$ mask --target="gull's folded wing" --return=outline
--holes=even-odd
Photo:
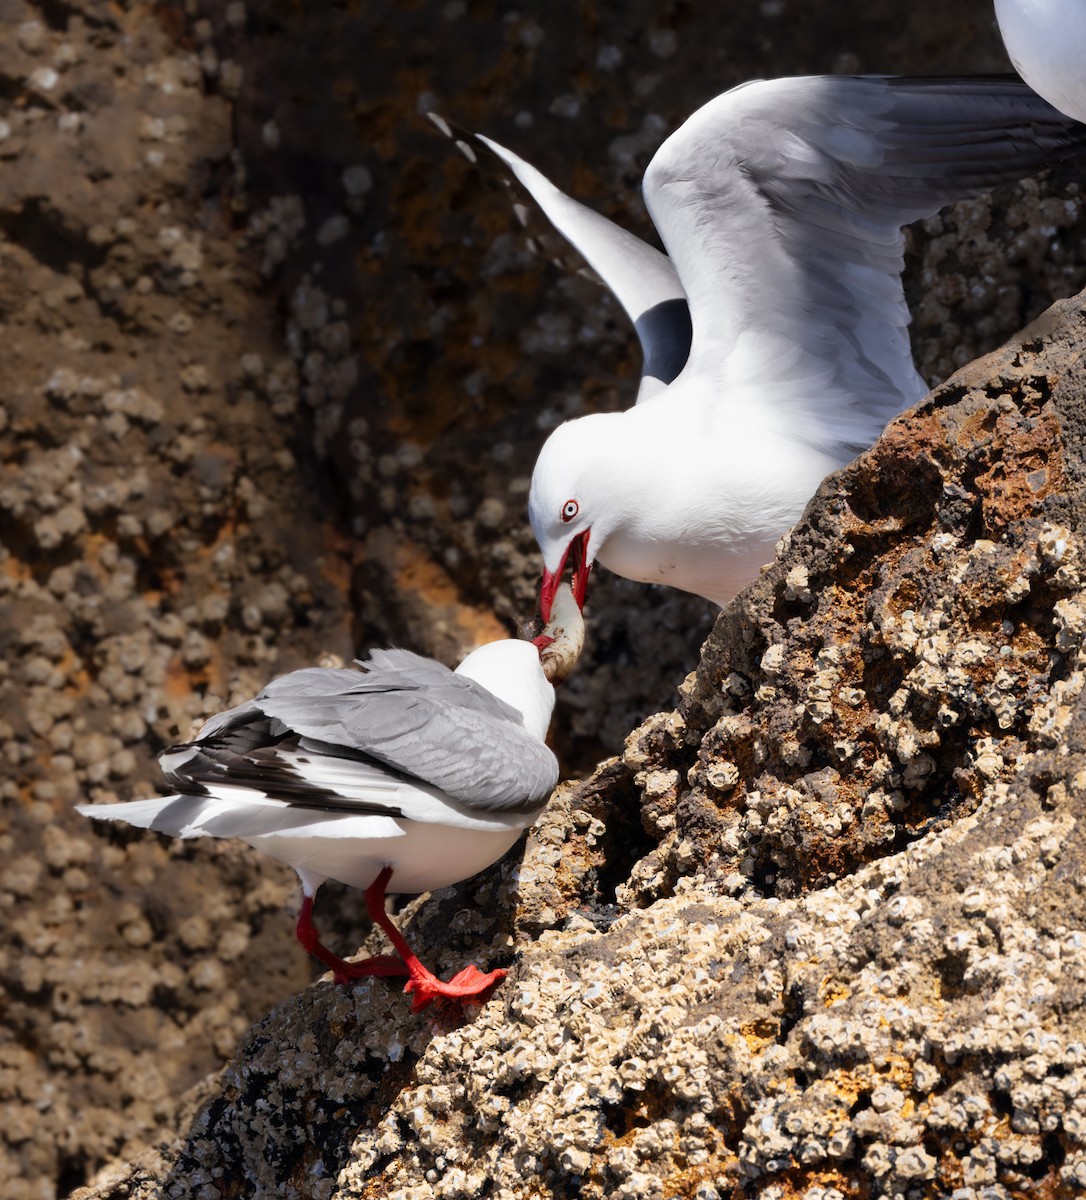
[[[331,807],[348,804],[358,810],[387,811],[393,803],[374,772],[363,778],[366,762],[382,765],[400,778],[437,788],[461,804],[487,812],[530,810],[545,801],[558,779],[558,765],[548,746],[525,730],[519,713],[474,681],[431,660],[403,650],[381,650],[363,664],[364,670],[306,668],[275,679],[255,699],[208,722],[194,742],[168,750],[161,762],[172,785],[184,790],[187,782],[232,782],[269,791],[274,796]],[[351,800],[345,778],[354,778],[358,794]],[[341,774],[338,783],[329,777],[333,769]],[[301,750],[310,756],[303,770]]]

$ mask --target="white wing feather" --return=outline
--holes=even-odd
[[[1082,141],[1069,122],[1017,80],[814,77],[755,82],[738,87],[706,104],[664,142],[645,173],[645,200],[689,299],[694,335],[687,372],[710,380],[723,423],[736,408],[773,407],[795,435],[823,448],[868,446],[892,415],[928,390],[913,366],[907,333],[909,318],[901,281],[904,224],[933,214],[950,201],[1028,174]]]

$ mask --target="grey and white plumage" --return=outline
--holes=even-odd
[[[995,10],[1006,49],[1016,70],[1031,87],[1064,114],[1086,123],[1086,4],[1081,0],[995,0]]]
[[[902,280],[905,226],[952,201],[1033,172],[1052,161],[1083,151],[1083,132],[1012,78],[920,79],[833,76],[760,81],[740,86],[704,105],[665,141],[646,169],[643,197],[667,251],[664,255],[563,194],[517,155],[487,140],[563,235],[580,251],[626,309],[642,342],[645,366],[636,405],[625,412],[587,416],[558,427],[543,447],[533,475],[528,512],[544,557],[543,614],[571,553],[578,557],[579,600],[594,560],[631,579],[670,584],[723,604],[771,558],[776,541],[796,521],[822,478],[871,443],[889,419],[928,390],[912,361]]]
[[[81,806],[79,811],[96,819],[120,820],[180,837],[237,837],[296,868],[308,895],[328,877],[364,890],[385,866],[393,867],[391,890],[412,893],[447,886],[474,874],[497,859],[535,819],[558,779],[558,764],[544,740],[553,704],[553,689],[542,673],[537,652],[528,642],[494,642],[469,655],[456,671],[405,650],[375,650],[360,670],[323,668],[298,669],[271,682],[256,698],[208,720],[194,741],[168,749],[159,760],[177,795],[110,805]]]

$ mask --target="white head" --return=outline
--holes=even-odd
[[[615,521],[615,505],[606,503],[607,485],[600,486],[600,476],[607,473],[608,460],[616,455],[614,439],[620,433],[619,414],[595,414],[559,425],[546,441],[535,464],[529,496],[529,520],[543,557],[543,576],[540,593],[541,614],[545,623],[551,620],[551,608],[567,561],[572,561],[572,592],[579,608],[583,607],[591,567]]]
[[[486,644],[471,652],[456,669],[456,673],[474,680],[500,699],[517,709],[523,715],[525,730],[541,740],[545,740],[554,705],[555,696],[553,687],[544,673],[537,648],[531,642],[508,639]]]

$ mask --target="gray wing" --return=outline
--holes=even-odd
[[[263,712],[261,702],[264,696],[289,680],[289,688],[293,694],[327,694],[338,690],[345,691],[358,683],[361,678],[359,671],[348,668],[305,668],[291,672],[272,681],[256,698],[212,716],[205,721],[200,730],[197,741],[206,741],[260,717]]]
[[[279,729],[291,731],[345,757],[363,756],[438,788],[461,803],[484,810],[502,810],[533,806],[545,800],[557,781],[558,765],[547,745],[526,732],[518,712],[472,680],[456,674],[433,660],[399,650],[373,652],[364,675],[354,671],[310,669],[289,674],[271,683],[252,704]]]
[[[810,77],[745,84],[709,102],[664,142],[645,174],[645,199],[691,304],[693,341],[688,371],[712,372],[726,427],[730,405],[772,405],[796,435],[824,448],[868,445],[892,414],[927,391],[913,366],[907,330],[909,319],[901,282],[904,224],[933,214],[950,201],[1035,172],[1047,163],[1081,153],[1086,133],[1013,78],[907,79],[864,77]]]
[[[492,154],[511,173],[559,233],[572,245],[619,301],[634,326],[643,350],[642,382],[637,400],[647,399],[672,381],[685,365],[690,345],[690,318],[685,294],[669,258],[636,236],[559,190],[539,171],[511,151],[484,136],[467,133],[432,113],[429,118],[474,162]],[[526,220],[525,205],[513,205],[522,222]]]
[[[271,682],[257,697],[256,703],[262,704],[268,698],[286,696],[293,697],[347,693],[357,695],[372,692],[422,692],[433,690],[455,696],[455,702],[493,716],[521,724],[522,718],[517,710],[468,677],[457,673],[438,661],[403,649],[373,649],[366,660],[355,660],[360,670],[342,669],[308,668],[289,673]]]

